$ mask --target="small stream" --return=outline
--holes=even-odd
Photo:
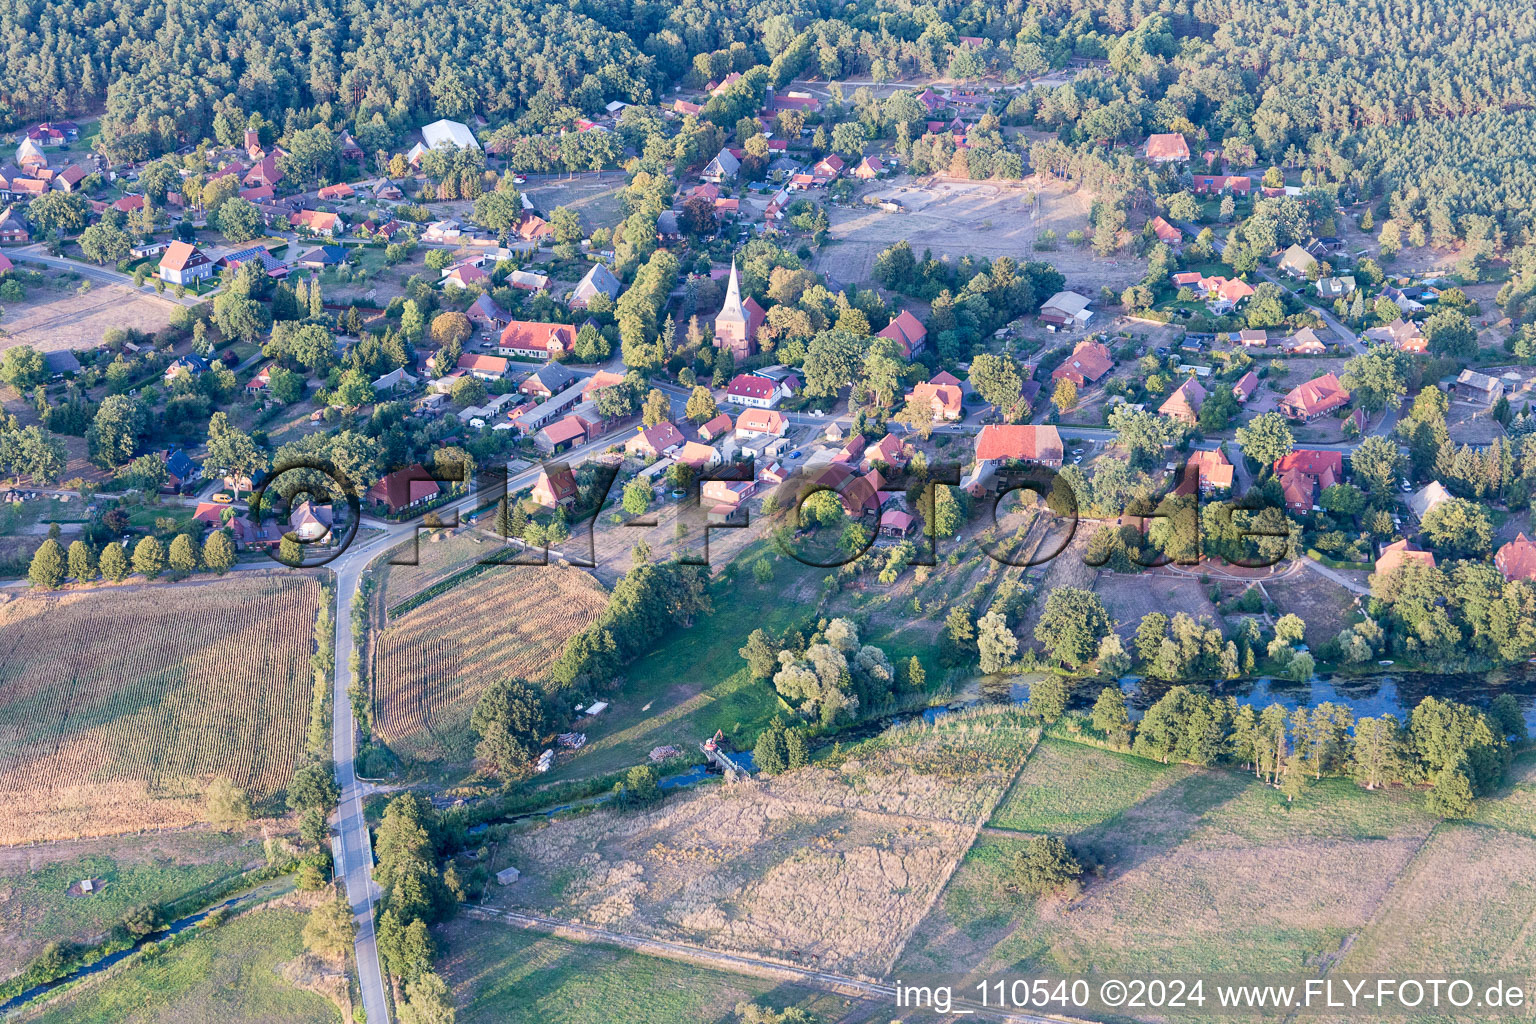
[[[61,978],[35,986],[0,1004],[0,1015],[6,1015],[34,999],[63,985],[104,971],[147,946],[167,940],[197,925],[212,914],[251,902],[264,899],[281,891],[284,887],[284,881],[267,882],[241,895],[231,897],[172,923],[167,927],[143,937],[131,946],[110,954]]]

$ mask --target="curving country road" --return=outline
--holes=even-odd
[[[373,790],[357,778],[355,765],[357,728],[349,695],[353,680],[350,663],[353,650],[351,608],[361,580],[373,560],[412,535],[419,527],[419,522],[390,523],[365,519],[364,525],[384,530],[379,536],[346,551],[330,564],[336,582],[333,701],[333,755],[340,798],[332,823],[336,831],[337,876],[343,880],[357,927],[355,950],[363,1004],[368,1024],[388,1024],[390,1019],[375,935],[374,908],[380,893],[371,876],[373,861],[369,828],[363,810],[363,799]],[[565,453],[564,460],[574,464],[592,454],[602,452],[632,428],[625,427]],[[484,503],[482,497],[474,494],[436,511],[451,523],[450,512],[461,517]],[[507,480],[508,493],[534,483],[541,469],[537,465]]]

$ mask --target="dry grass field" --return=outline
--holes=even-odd
[[[1146,573],[1131,575],[1104,573],[1097,578],[1095,589],[1113,620],[1118,624],[1118,632],[1123,636],[1133,635],[1142,617],[1151,612],[1163,612],[1171,617],[1177,611],[1184,611],[1196,618],[1207,617],[1214,623],[1218,623],[1220,617],[1215,606],[1211,602],[1206,588],[1195,578]]]
[[[1516,764],[1505,791],[1482,804],[1474,824],[1442,824],[1424,812],[1422,793],[1399,790],[1367,793],[1346,780],[1322,780],[1290,806],[1278,793],[1243,773],[1162,765],[1053,738],[1043,741],[898,961],[898,973],[911,977],[926,972],[958,975],[1098,972],[1388,975],[1501,971],[1523,975],[1536,950],[1536,842],[1529,825],[1536,762],[1527,756]],[[1013,831],[1060,834],[1098,869],[1087,876],[1082,894],[1073,900],[1022,898],[1008,889],[1011,860],[1026,839]]]
[[[61,290],[32,289],[26,302],[7,304],[0,325],[6,333],[0,339],[0,350],[25,344],[39,351],[92,348],[100,345],[107,329],[114,327],[130,328],[152,333],[168,325],[174,302],[146,292],[138,292],[127,286],[95,284],[87,293],[77,294],[72,285]]]
[[[1068,285],[1094,297],[1103,283],[1118,290],[1144,276],[1146,263],[1124,252],[1107,260],[1095,256],[1089,246],[1075,247],[1064,241],[1069,231],[1086,228],[1092,194],[1033,177],[1018,183],[937,180],[920,185],[904,178],[879,185],[872,193],[897,198],[905,209],[900,213],[888,213],[871,206],[830,209],[832,243],[817,255],[813,268],[847,284],[868,282],[877,255],[896,241],[908,240],[917,256],[930,249],[935,257],[957,259],[967,255],[1049,261],[1067,277]],[[1054,229],[1060,241],[1056,250],[1038,251],[1032,247],[1040,232]],[[1033,211],[1030,194],[1039,194],[1038,215]]]
[[[212,776],[227,776],[258,799],[280,791],[303,747],[311,691],[308,662],[321,587],[310,577],[247,574],[202,585],[9,598],[0,603],[0,806],[26,812],[0,814],[0,844],[103,835],[190,824],[201,819],[201,789]]]
[[[501,903],[615,930],[871,976],[885,975],[1026,755],[1036,735],[1023,717],[1008,709],[988,709],[885,735],[832,762],[769,780],[710,788],[672,796],[655,809],[632,813],[601,812],[545,825],[513,838],[496,859],[522,868],[521,882],[494,896]]]
[[[482,689],[497,679],[520,676],[537,682],[543,677],[569,637],[594,621],[607,602],[604,588],[581,570],[555,566],[496,566],[406,612],[376,633],[372,647],[376,729],[397,756],[418,761],[469,760],[473,741],[466,724]],[[423,550],[450,549],[451,543],[423,544]]]

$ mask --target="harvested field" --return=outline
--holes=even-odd
[[[104,333],[111,327],[129,328],[152,333],[166,326],[175,302],[121,285],[96,285],[87,293],[80,295],[71,287],[60,291],[36,289],[26,302],[7,304],[0,325],[7,333],[0,341],[0,350],[23,344],[40,351],[93,348],[101,344]]]
[[[897,732],[862,745],[834,767],[814,767],[770,780],[707,789],[673,797],[652,810],[627,814],[607,811],[553,823],[509,840],[505,859],[524,870],[519,884],[496,897],[506,904],[618,931],[875,976],[888,972],[910,933],[925,914],[1024,757],[1035,735],[1021,715],[1006,709],[992,709]]]
[[[201,819],[201,790],[210,778],[226,775],[259,801],[281,790],[303,748],[311,694],[308,660],[321,588],[312,577],[246,574],[205,584],[13,598],[0,605],[0,805],[29,811],[0,817],[0,844],[103,835],[190,824]]]
[[[406,612],[377,634],[372,644],[375,720],[379,734],[398,756],[418,761],[469,760],[473,741],[467,726],[478,696],[490,682],[513,676],[541,680],[569,637],[595,620],[606,604],[607,594],[601,585],[580,570],[555,566],[496,566]]]
[[[382,613],[455,571],[491,557],[504,548],[497,538],[464,526],[455,530],[427,530],[419,533],[414,550],[411,540],[392,549],[387,558],[376,563],[380,598],[376,621],[382,621]],[[389,564],[388,558],[403,560],[414,558],[417,564]]]

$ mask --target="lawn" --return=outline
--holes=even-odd
[[[1144,759],[1049,737],[1040,743],[1016,782],[1002,800],[989,823],[995,827],[1024,832],[1073,835],[1102,824],[1140,802],[1151,791],[1166,785],[1189,771],[1181,766],[1166,766]]]
[[[303,913],[285,909],[267,909],[245,912],[217,928],[184,941],[171,951],[138,959],[129,966],[116,968],[104,979],[92,979],[20,1019],[41,1024],[191,1024],[216,1021],[220,1024],[331,1024],[341,1019],[336,1006],[324,997],[289,985],[278,975],[279,967],[302,953]]]
[[[10,975],[51,941],[59,939],[86,940],[110,928],[133,908],[178,897],[239,872],[251,859],[261,860],[260,846],[240,847],[240,839],[220,833],[168,833],[121,841],[109,841],[55,851],[48,846],[5,851],[0,858],[0,933],[8,937],[0,951],[0,977]],[[98,884],[91,896],[70,895],[69,888],[87,877]]]
[[[443,969],[459,1000],[458,1024],[502,1024],[509,1021],[544,1021],[562,1024],[675,1024],[680,1021],[712,1022],[732,1019],[731,1011],[740,1001],[756,1001],[779,1008],[795,1005],[834,1021],[841,1013],[845,1000],[764,979],[733,974],[603,946],[576,943],[528,932],[505,924],[464,919],[451,923],[442,934],[447,953]]]

